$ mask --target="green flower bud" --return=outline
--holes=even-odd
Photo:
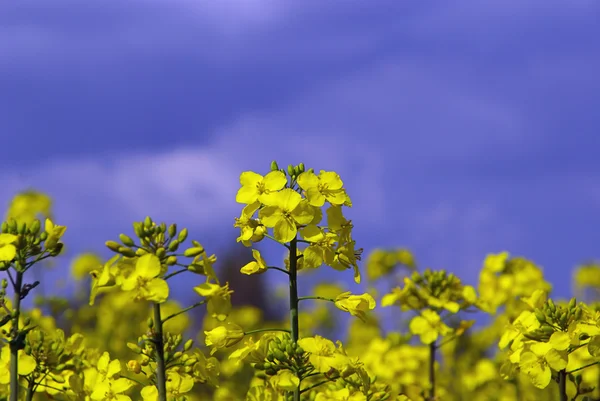
[[[128,348],[135,353],[140,354],[142,353],[142,349],[136,344],[129,342],[128,341],[127,346]]]
[[[294,168],[290,163],[287,167],[287,171],[290,176],[294,176],[295,175],[294,172]]]
[[[570,310],[574,310],[576,306],[576,298],[571,298],[570,302],[569,300],[568,309]]]
[[[133,240],[131,238],[124,234],[120,234],[119,237],[122,243],[127,246],[130,247],[134,246],[135,244]]]
[[[173,223],[168,228],[168,233],[169,237],[174,237],[176,235],[177,229],[177,225]]]
[[[181,243],[185,241],[186,240],[188,235],[188,231],[186,227],[179,232],[177,240]]]
[[[271,163],[270,168],[271,171],[275,171],[279,170],[279,167],[276,161],[274,159]]]
[[[534,312],[537,319],[540,323],[542,323],[546,322],[546,317],[544,313],[541,310],[537,309],[536,308],[535,312]]]
[[[144,248],[137,248],[135,254],[139,257],[144,255],[148,253]]]
[[[177,256],[173,255],[170,256],[166,258],[165,264],[168,266],[172,266],[176,264],[177,262]]]
[[[551,312],[554,313],[556,310],[556,306],[553,301],[552,299],[548,299],[548,306]]]
[[[145,229],[149,229],[153,226],[153,222],[151,218],[148,215],[144,220],[143,224]]]
[[[8,223],[5,220],[0,226],[0,231],[3,233],[7,233],[9,229]]]
[[[273,356],[278,360],[284,362],[282,361],[287,361],[288,358],[286,357],[284,353],[279,350],[277,350],[273,352]]]
[[[147,326],[151,329],[153,328],[154,324],[154,322],[152,318],[148,318],[147,322]]]
[[[159,232],[164,234],[165,233],[167,232],[167,228],[166,223],[165,224],[164,222],[159,225]]]
[[[121,245],[118,243],[114,241],[106,241],[105,244],[108,248],[114,252],[120,253],[119,250],[120,247],[121,249]]]
[[[176,360],[180,358],[183,354],[181,351],[178,351],[173,354],[173,359]]]
[[[193,257],[199,255],[204,252],[204,248],[201,246],[197,246],[195,247],[186,249],[184,252],[184,256],[189,257]]]
[[[193,345],[193,339],[190,339],[186,341],[183,347],[184,351],[187,351],[191,349]]]
[[[136,235],[140,238],[142,238],[144,235],[144,227],[142,222],[134,222],[133,225],[134,231]]]
[[[5,289],[8,287],[8,282],[6,278],[3,278],[1,281],[1,286],[4,290]]]
[[[23,222],[19,222],[17,230],[18,234],[23,235],[26,233],[27,229],[26,224]]]
[[[32,223],[30,227],[30,230],[31,234],[36,235],[38,234],[41,228],[41,224],[39,220],[40,219],[35,219]]]
[[[40,241],[45,241],[48,237],[48,233],[44,231],[40,233],[39,237]]]
[[[190,358],[186,360],[185,359],[184,366],[191,366],[193,365],[198,361],[194,358]]]
[[[156,251],[156,255],[159,259],[163,259],[166,255],[166,249],[163,247],[159,247]]]
[[[168,250],[171,252],[175,252],[178,249],[180,242],[176,239],[169,244]]]
[[[300,163],[298,166],[298,168],[300,172],[301,173],[305,171],[305,167],[304,163]]]
[[[118,253],[122,254],[124,256],[132,258],[136,256],[136,255],[135,251],[130,248],[124,246],[120,246],[118,250]]]

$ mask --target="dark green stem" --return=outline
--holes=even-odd
[[[429,371],[430,391],[429,398],[430,401],[435,401],[435,371],[436,349],[435,340],[429,346],[430,350]]]
[[[298,342],[299,334],[298,305],[297,272],[297,238],[295,238],[290,242],[289,251],[289,291],[290,313],[291,336],[294,343]],[[293,393],[293,401],[300,401],[300,390],[298,386]]]
[[[330,298],[318,296],[304,296],[298,298],[298,301],[307,300],[322,300],[329,301],[335,303],[335,300]]]
[[[558,371],[559,387],[559,391],[560,401],[568,401],[566,389],[567,378],[567,374],[565,369]]]
[[[159,395],[158,401],[167,401],[166,382],[166,364],[164,352],[164,344],[163,329],[162,325],[160,304],[154,302],[153,306],[154,310],[154,340],[156,363],[157,363],[156,370],[156,384]]]
[[[262,329],[258,329],[246,331],[245,330],[244,335],[249,335],[264,332],[282,332],[291,333],[291,331],[287,329],[273,328],[266,328]]]
[[[300,391],[301,394],[311,390],[324,384],[331,382],[331,380],[324,380],[319,382],[318,382],[305,388]]]
[[[14,292],[12,311],[13,315],[12,322],[12,329],[10,347],[11,354],[10,367],[10,401],[17,401],[19,398],[19,387],[18,364],[18,356],[19,346],[18,342],[19,330],[19,323],[22,285],[23,277],[23,272],[17,271],[13,288]]]
[[[33,379],[29,382],[27,390],[26,401],[32,401],[35,393],[35,389],[36,385],[34,379]]]
[[[163,324],[169,320],[177,316],[195,308],[204,304],[208,301],[204,300],[203,300],[201,301],[196,303],[177,312],[170,315],[162,320]]]
[[[165,276],[164,279],[165,281],[177,275],[185,272],[189,270],[188,269],[187,266],[185,269],[181,269],[171,273]]]
[[[284,273],[289,275],[289,272],[287,270],[274,266],[270,266],[266,268],[272,270],[277,270]]]

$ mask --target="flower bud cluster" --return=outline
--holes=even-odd
[[[292,371],[300,378],[309,373],[313,369],[309,362],[307,353],[287,335],[281,338],[275,336],[269,343],[266,357],[264,363],[256,363],[254,367],[258,370],[264,371],[267,375],[272,376],[277,375],[278,371],[285,369]]]

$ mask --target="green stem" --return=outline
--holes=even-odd
[[[560,401],[568,401],[566,389],[567,375],[567,374],[565,369],[558,371],[559,385],[559,389]]]
[[[335,300],[330,298],[318,296],[304,296],[298,298],[298,301],[307,300],[322,300],[329,301],[335,303]]]
[[[257,329],[244,332],[244,335],[249,335],[264,332],[272,332],[276,331],[277,332],[282,332],[291,333],[291,331],[287,329],[273,328],[266,328],[262,329]]]
[[[430,351],[429,370],[430,392],[429,397],[430,401],[435,401],[435,370],[436,348],[435,341],[429,345]]]
[[[172,314],[162,320],[163,324],[169,320],[179,315],[187,312],[188,311],[204,304],[208,301],[204,300],[203,300],[183,309],[182,310]]]
[[[274,266],[270,266],[268,267],[267,268],[267,269],[272,270],[277,270],[286,274],[289,275],[289,272],[286,270],[279,267]]]
[[[265,234],[265,237],[270,239],[284,246],[289,250],[291,249],[291,246],[290,246],[286,244],[281,242],[272,236],[268,234]]]
[[[311,390],[324,384],[331,382],[331,380],[327,379],[329,380],[324,380],[316,383],[305,388],[300,391],[301,394]]]
[[[293,342],[297,343],[299,336],[298,304],[299,300],[298,298],[297,279],[297,238],[295,238],[290,242],[289,251],[289,294],[291,337]],[[300,391],[299,386],[293,391],[293,401],[300,401]]]
[[[155,354],[157,366],[156,367],[156,384],[159,395],[158,401],[167,401],[166,382],[166,364],[164,352],[164,344],[163,329],[162,325],[160,304],[154,302],[153,306],[154,310],[154,336]]]
[[[27,392],[26,397],[26,401],[32,401],[35,393],[35,389],[36,385],[34,379],[32,379],[28,384]]]
[[[165,276],[164,279],[165,281],[181,273],[188,271],[188,270],[186,267],[185,269],[181,269],[177,271],[171,273]]]
[[[570,370],[572,371],[567,372],[567,374],[571,374],[589,367],[599,364],[600,362],[596,361],[596,362],[591,363],[583,366],[576,369]]]
[[[13,308],[12,329],[10,347],[11,356],[10,365],[10,401],[17,401],[19,398],[19,386],[18,363],[18,358],[19,344],[16,342],[19,335],[19,319],[20,315],[21,293],[23,277],[23,273],[20,271],[16,271],[16,277],[13,288],[14,292],[12,310]]]

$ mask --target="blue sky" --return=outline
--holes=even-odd
[[[54,196],[57,222],[67,225],[68,256],[61,263],[66,267],[74,254],[88,249],[107,255],[102,243],[132,229],[130,223],[147,215],[189,227],[193,236],[214,252],[225,251],[238,234],[232,225],[241,208],[234,202],[240,171],[266,172],[272,158],[283,164],[303,162],[311,167],[339,171],[356,206],[348,213],[355,225],[355,238],[367,253],[376,246],[409,246],[423,267],[446,268],[474,283],[485,254],[504,250],[527,257],[542,265],[558,296],[570,294],[570,268],[598,256],[600,205],[599,125],[600,86],[599,3],[591,0],[557,1],[364,1],[170,0],[51,1],[4,2],[0,7],[0,133],[3,152],[0,161],[0,201],[6,204],[17,191],[33,186]],[[359,291],[348,272],[345,278],[352,290]],[[271,249],[271,259],[276,263],[282,253]]]

